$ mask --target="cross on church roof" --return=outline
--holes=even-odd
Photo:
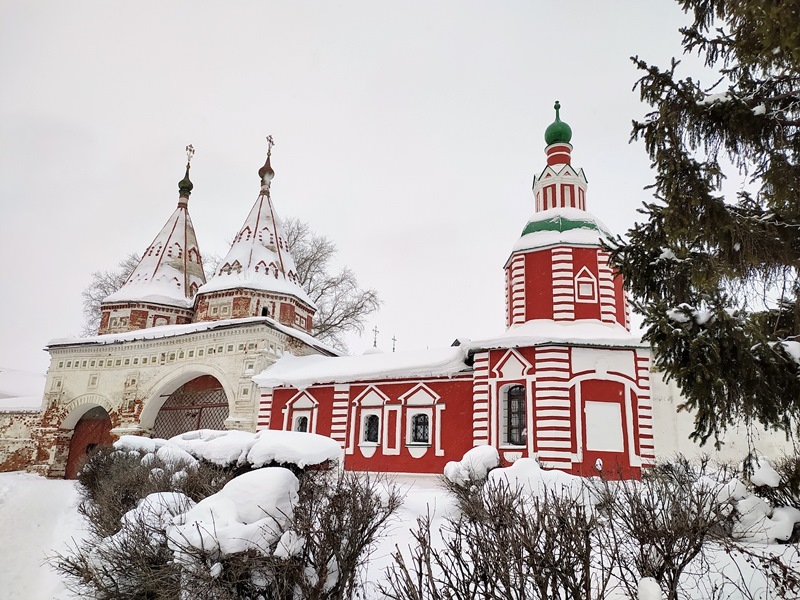
[[[379,331],[376,325],[372,331],[373,331],[374,337],[373,347],[377,348],[377,336],[379,332]]]

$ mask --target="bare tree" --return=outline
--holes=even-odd
[[[99,329],[101,313],[100,306],[102,301],[111,294],[121,288],[140,261],[139,254],[131,253],[121,260],[115,269],[106,271],[97,271],[91,274],[91,283],[82,291],[84,322],[81,332],[82,336],[96,335]]]
[[[341,350],[347,349],[342,336],[349,332],[362,332],[366,318],[380,307],[380,302],[376,289],[361,289],[353,272],[346,267],[337,272],[331,272],[332,263],[337,251],[335,244],[325,236],[314,232],[307,223],[291,218],[282,222],[287,244],[295,260],[298,275],[301,285],[318,307],[314,322],[314,335]]]

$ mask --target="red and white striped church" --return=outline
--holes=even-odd
[[[512,246],[505,268],[506,330],[493,339],[458,341],[448,348],[409,352],[364,354],[360,356],[285,355],[253,379],[261,390],[257,428],[308,431],[331,436],[344,447],[346,469],[440,474],[448,461],[458,460],[472,447],[488,444],[497,447],[504,462],[535,456],[545,468],[558,468],[575,474],[635,477],[654,460],[653,419],[649,377],[650,350],[630,333],[628,306],[620,277],[614,273],[601,242],[611,238],[607,228],[586,209],[587,178],[571,164],[571,129],[559,116],[560,105],[556,103],[556,120],[545,130],[546,164],[533,181],[533,204],[535,211]]]

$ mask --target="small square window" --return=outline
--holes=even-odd
[[[183,350],[181,350],[178,354],[178,358],[181,359],[183,359],[185,356],[185,354]]]
[[[96,361],[94,360],[93,359],[90,363],[90,367],[95,367],[96,365]]]
[[[116,359],[115,364],[115,366],[121,366],[121,359]]]
[[[176,358],[176,354],[173,352],[169,354],[169,361],[171,362],[175,360]]]
[[[243,343],[239,343],[238,348],[239,351],[243,351],[245,348],[245,344]]]
[[[137,357],[133,359],[133,363],[134,365],[138,365],[139,363],[139,358]]]
[[[60,368],[63,368],[64,364],[63,360],[62,362],[61,360],[58,364],[59,369]]]
[[[190,350],[188,353],[188,358],[193,358],[194,356],[194,350]]]
[[[72,362],[71,361],[67,361],[66,366],[67,368],[71,368],[72,364]]]
[[[86,360],[85,359],[82,363],[82,367],[84,368],[87,367],[87,363],[88,364]]]
[[[198,356],[203,356],[204,354],[204,350],[202,349],[201,348],[198,352]]]
[[[219,307],[212,307],[211,310],[211,314],[213,315],[217,315],[219,311],[218,308]]]
[[[143,357],[142,360],[142,364],[146,364],[148,363],[148,359],[147,357]]]
[[[130,365],[130,359],[128,358],[127,357],[124,361],[124,363],[126,366]]]
[[[230,352],[232,352],[234,348],[233,344],[229,344],[227,347],[227,351]]]
[[[89,382],[89,387],[96,387],[98,382],[98,375],[94,374],[93,373],[90,377]]]
[[[224,347],[222,346],[218,346],[216,352],[219,353],[223,353]]]
[[[240,394],[244,397],[249,395],[249,389],[247,388],[243,388],[242,390],[242,394]]]

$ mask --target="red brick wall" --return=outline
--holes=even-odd
[[[132,309],[130,313],[129,322],[129,330],[135,330],[142,329],[147,327],[147,319],[150,311],[138,309]]]
[[[254,316],[250,314],[251,298],[249,297],[234,297],[233,301],[232,314],[232,318],[244,318]]]

